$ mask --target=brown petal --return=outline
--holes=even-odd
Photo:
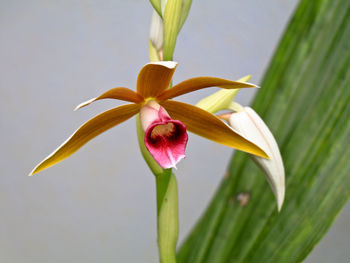
[[[175,70],[178,63],[171,61],[161,61],[159,62],[154,62],[146,64],[141,70],[138,76],[137,83],[137,92],[145,98],[151,97],[155,97],[159,94],[164,90],[168,88],[170,84]]]
[[[189,131],[218,143],[265,158],[269,158],[264,151],[256,145],[246,139],[241,135],[236,132],[219,119],[210,113],[197,107],[187,104],[175,101],[168,100],[168,101],[159,102],[168,112],[173,119],[177,119],[184,123]]]
[[[78,105],[74,110],[77,110],[90,104],[95,101],[103,99],[117,99],[136,103],[140,103],[144,101],[143,97],[134,91],[124,87],[117,87],[112,89],[111,89],[97,97],[84,102]]]
[[[74,153],[89,141],[107,130],[126,120],[130,118],[138,112],[139,112],[141,106],[137,104],[128,104],[107,111],[95,117],[84,124],[69,138],[66,141],[34,168],[30,175],[37,173],[58,163],[65,159]]]
[[[253,84],[245,82],[233,81],[219,78],[211,77],[195,77],[197,78],[192,78],[184,81],[172,87],[171,89],[165,90],[159,95],[158,94],[157,99],[161,100],[165,100],[173,98],[187,93],[201,89],[212,87],[218,87],[228,89],[252,88],[256,88],[257,86]]]

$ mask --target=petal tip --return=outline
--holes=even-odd
[[[97,99],[95,98],[93,98],[91,99],[81,103],[75,107],[74,111],[76,111],[88,105]]]
[[[27,176],[31,177],[37,173],[36,169],[38,168],[36,166]]]
[[[261,155],[259,156],[268,160],[270,160],[271,159],[269,155],[263,150],[260,148],[262,151],[263,155]]]
[[[284,202],[285,192],[283,188],[283,192],[282,190],[279,194],[281,195],[277,196],[276,200],[277,198],[276,202],[277,200],[277,208],[279,213],[280,213]]]
[[[242,83],[247,85],[248,87],[259,88],[261,87],[257,85],[249,82],[242,82]]]

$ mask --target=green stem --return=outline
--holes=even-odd
[[[159,255],[161,263],[176,263],[176,248],[178,236],[178,194],[176,178],[171,169],[162,169],[153,158],[147,149],[144,143],[144,133],[141,127],[140,119],[138,114],[137,119],[137,130],[138,140],[142,154],[151,171],[155,175],[156,181],[157,203],[157,217],[158,239]]]
[[[162,263],[176,263],[176,248],[178,236],[178,194],[177,183],[175,175],[172,173],[168,175],[162,175],[156,176],[157,200],[157,215],[158,223],[157,221],[158,233],[158,242],[160,261]]]
[[[178,237],[178,191],[176,178],[171,169],[162,169],[148,151],[144,143],[144,132],[142,129],[139,116],[137,116],[137,134],[141,152],[150,169],[155,176],[156,181],[157,203],[157,223],[158,237],[159,257],[161,263],[176,263],[176,249]],[[181,27],[186,19],[192,1],[188,0],[184,2],[183,17],[180,25],[182,5],[182,0],[170,0],[166,1],[150,1],[164,21],[163,30],[164,36],[163,45],[163,51],[159,50],[149,40],[149,53],[151,61],[168,60],[172,60],[177,36]],[[161,15],[164,11],[164,16]],[[156,26],[152,24],[151,26]]]

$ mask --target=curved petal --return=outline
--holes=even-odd
[[[235,81],[212,77],[195,77],[197,78],[192,78],[184,81],[174,86],[170,89],[164,91],[156,97],[160,100],[165,100],[173,98],[193,91],[210,87],[218,87],[228,89],[252,88],[256,88],[257,86],[253,84],[245,82]]]
[[[141,106],[137,104],[128,104],[107,111],[98,115],[84,124],[69,138],[60,146],[52,153],[47,157],[39,164],[37,165],[29,175],[32,175],[41,171],[60,162],[68,157],[74,153],[89,141],[95,137],[99,135],[105,131],[130,118],[134,115],[139,112]]]
[[[159,94],[164,90],[168,88],[171,82],[171,80],[177,65],[177,63],[172,61],[162,61],[158,62],[154,62],[146,64],[141,70],[138,76],[137,81],[137,92],[145,98],[151,97],[155,97]]]
[[[283,162],[278,145],[273,135],[265,123],[253,109],[249,107],[245,107],[239,112],[232,113],[229,119],[230,126],[244,135],[244,136],[258,145],[269,155],[270,159],[262,158],[252,155],[252,158],[261,169],[263,172],[275,196],[277,203],[278,211],[281,210],[285,194],[285,172]]]
[[[236,132],[215,116],[197,107],[183,103],[169,100],[161,102],[160,103],[168,112],[173,119],[177,119],[184,123],[189,131],[218,143],[265,158],[269,158],[264,151],[256,145],[243,137],[243,136]]]
[[[74,110],[77,110],[90,104],[95,101],[103,99],[117,99],[136,103],[140,103],[144,101],[143,97],[134,91],[124,87],[117,87],[112,89],[111,89],[97,97],[84,102],[78,105]]]

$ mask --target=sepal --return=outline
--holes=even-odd
[[[280,211],[284,200],[285,192],[285,174],[283,162],[278,145],[272,133],[264,122],[254,110],[249,107],[244,107],[242,111],[238,112],[232,113],[229,119],[230,126],[235,130],[239,132],[266,152],[270,159],[266,159],[255,155],[251,155],[252,158],[261,169],[270,185],[277,201],[278,210]]]

